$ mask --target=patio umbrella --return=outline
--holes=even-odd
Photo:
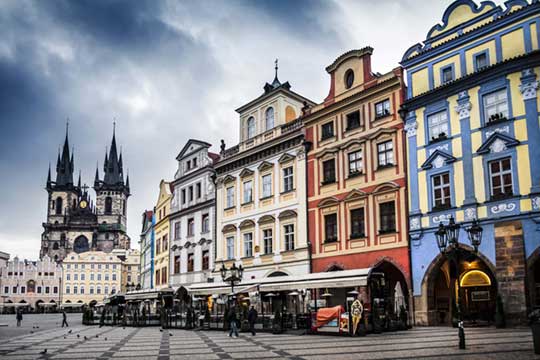
[[[399,314],[399,313],[401,306],[405,307],[405,300],[401,285],[399,281],[398,281],[394,289],[394,310],[395,314]]]

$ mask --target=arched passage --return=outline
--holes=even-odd
[[[84,252],[89,251],[89,241],[83,234],[75,239],[73,246],[73,250],[77,253],[81,253]]]
[[[370,293],[371,297],[370,301],[373,306],[380,306],[383,313],[388,313],[392,317],[397,318],[402,315],[402,311],[410,311],[409,296],[409,284],[402,270],[389,259],[383,259],[373,266],[370,273],[369,282]]]
[[[426,271],[422,285],[422,296],[427,312],[427,325],[450,325],[457,320],[457,299],[459,299],[462,319],[468,323],[490,322],[494,320],[497,289],[494,267],[488,259],[480,253],[476,254],[472,252],[471,248],[461,245],[459,255],[459,266],[454,260],[450,260],[440,254],[435,258]]]

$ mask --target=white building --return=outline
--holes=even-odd
[[[213,163],[219,159],[219,155],[209,152],[210,144],[201,141],[190,139],[177,157],[178,163],[178,170],[172,183],[173,191],[170,219],[170,237],[171,241],[170,262],[170,285],[175,288],[208,281],[214,264],[214,246],[215,194],[213,182]]]
[[[140,284],[142,289],[150,289],[154,287],[154,281],[153,277],[154,271],[154,215],[152,210],[146,210],[142,216],[142,229],[140,237]]]

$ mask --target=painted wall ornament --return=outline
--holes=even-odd
[[[491,212],[495,214],[497,214],[503,212],[511,212],[515,210],[516,208],[516,204],[514,203],[502,203],[491,207]]]
[[[470,117],[470,111],[472,106],[470,102],[468,101],[463,103],[462,103],[455,106],[455,110],[459,115],[460,120],[465,119]]]
[[[536,197],[531,199],[533,209],[536,210],[540,210],[540,197]]]
[[[413,122],[407,122],[404,128],[406,132],[408,137],[411,137],[416,136],[417,132],[417,129],[418,125],[416,121],[411,121]]]
[[[465,220],[471,221],[477,217],[477,210],[474,208],[467,208],[465,211]]]
[[[505,126],[503,127],[497,128],[491,131],[487,131],[486,133],[486,137],[488,138],[492,135],[496,133],[505,133],[509,134],[510,133],[510,129],[509,126]]]
[[[452,216],[451,214],[441,214],[443,215],[435,216],[432,219],[433,224],[434,223],[438,223],[437,224],[444,221],[448,221]]]
[[[432,163],[434,168],[441,168],[445,163],[445,159],[441,156],[437,156],[433,161]]]
[[[536,98],[537,94],[537,90],[540,86],[540,81],[534,81],[530,82],[524,83],[519,86],[519,88],[522,94],[523,100],[537,99]]]
[[[416,230],[420,229],[420,219],[417,217],[410,219],[410,230]]]
[[[493,153],[499,153],[506,150],[507,148],[506,144],[503,140],[499,139],[497,139],[491,144],[490,149],[490,151]]]

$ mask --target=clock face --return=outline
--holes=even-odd
[[[82,208],[83,209],[87,207],[87,202],[84,200],[82,200],[79,205],[81,209]]]

